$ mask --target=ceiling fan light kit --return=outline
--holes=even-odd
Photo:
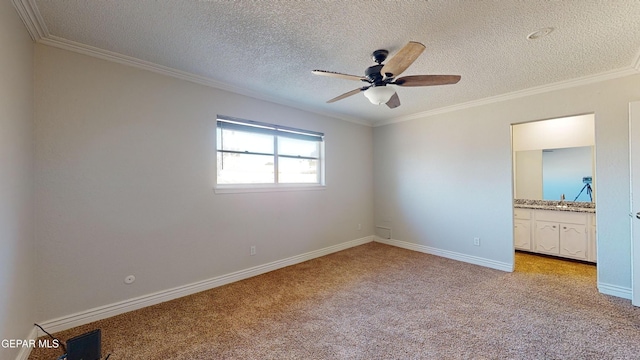
[[[385,86],[373,86],[365,90],[364,94],[371,103],[376,105],[385,104],[388,102],[395,93],[395,90],[389,87]]]
[[[377,64],[366,68],[364,77],[323,70],[313,70],[312,74],[366,82],[370,85],[350,91],[327,101],[327,103],[332,103],[364,91],[365,96],[371,103],[376,105],[385,104],[392,109],[400,106],[400,101],[396,92],[390,85],[410,87],[455,84],[461,79],[460,75],[414,75],[399,78],[395,78],[406,70],[422,53],[425,49],[424,45],[418,42],[410,41],[384,65],[382,64],[390,53],[386,50],[380,49],[373,52],[372,57]]]

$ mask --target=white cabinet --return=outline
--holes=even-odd
[[[531,231],[531,220],[514,220],[514,239],[515,243],[514,244],[516,249],[525,250],[529,251],[532,250],[531,245],[531,238],[532,240]]]
[[[586,229],[586,225],[572,224],[560,224],[560,255],[583,260],[588,260],[588,235]]]
[[[587,225],[569,224],[560,224],[560,255],[582,260],[588,260],[589,246],[589,238],[587,232]]]
[[[542,221],[535,221],[535,249],[537,252],[550,254],[555,255],[559,255],[559,232],[558,223]]]
[[[595,215],[587,213],[545,210],[514,209],[514,244],[517,249],[595,262],[596,258],[595,233]],[[527,210],[529,215],[523,212],[518,210]],[[534,230],[527,232],[526,228]]]
[[[588,260],[593,262],[597,262],[597,257],[596,234],[596,222],[595,215],[591,214],[588,216],[589,222],[588,226],[589,230],[589,251]]]
[[[531,210],[525,209],[514,209],[514,244],[517,249],[531,251],[532,249],[532,240],[531,217]]]

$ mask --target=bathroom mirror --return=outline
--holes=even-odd
[[[563,148],[519,151],[515,151],[515,198],[520,199],[547,200],[560,200],[563,194],[566,201],[582,201],[589,202],[593,201],[594,181],[594,146],[583,146]]]
[[[595,199],[596,184],[595,171],[595,114],[584,114],[516,124],[512,126],[513,175],[514,193],[515,199],[544,200],[559,201],[564,193],[566,201],[591,201],[587,191],[591,186],[593,199]],[[587,185],[589,176],[593,180]]]

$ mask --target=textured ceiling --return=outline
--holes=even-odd
[[[235,1],[118,0],[110,1],[63,0],[19,0],[31,4],[44,31],[43,37],[78,43],[160,65],[206,78],[231,90],[251,94],[310,110],[375,124],[406,118],[414,114],[545,85],[617,70],[637,68],[640,45],[640,0],[617,1],[531,1],[511,0],[489,1],[298,1],[291,0]],[[377,49],[388,49],[392,55],[410,40],[426,44],[426,51],[403,75],[430,74],[455,74],[463,77],[457,85],[397,89],[402,105],[395,109],[372,105],[361,93],[329,105],[326,100],[361,86],[360,82],[312,75],[310,70],[321,69],[363,76],[365,68],[374,64],[370,54]],[[532,40],[526,38],[529,33],[544,27],[556,28],[548,37]]]

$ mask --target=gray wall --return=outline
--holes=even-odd
[[[598,252],[598,280],[600,284],[631,290],[631,263],[629,221],[629,189],[628,102],[640,99],[640,74],[464,109],[405,122],[376,127],[374,131],[374,199],[376,224],[392,225],[395,239],[501,262],[513,262],[512,175],[510,124],[587,113],[595,113],[596,141],[596,175],[598,179],[597,210]],[[473,246],[473,237],[480,237],[482,246]]]
[[[33,43],[10,1],[0,1],[0,208],[0,339],[25,339],[32,328],[36,298],[34,280],[34,261],[33,177],[34,155],[33,128]],[[0,346],[0,358],[5,359],[15,358],[19,349],[5,349]]]
[[[314,114],[59,49],[38,45],[36,51],[36,175],[39,296],[48,300],[40,303],[38,318],[47,320],[226,274],[368,236],[373,235],[372,128]],[[214,194],[216,113],[323,132],[326,136],[326,190],[310,191],[222,194]],[[138,278],[133,285],[125,285],[123,280],[130,273]],[[257,246],[257,256],[249,256],[250,245]]]

